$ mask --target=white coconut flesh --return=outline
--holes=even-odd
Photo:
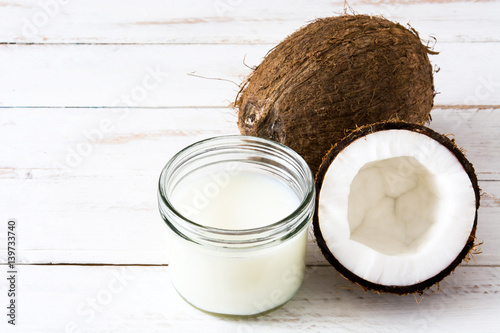
[[[422,282],[438,274],[453,262],[464,247],[473,227],[476,209],[475,193],[468,175],[456,157],[444,146],[426,135],[411,131],[395,129],[375,132],[354,141],[340,152],[326,171],[321,187],[318,209],[318,217],[321,233],[330,252],[344,267],[362,279],[382,285],[407,286]]]

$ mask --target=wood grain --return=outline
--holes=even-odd
[[[195,332],[203,328],[203,332],[235,332],[239,333],[274,332],[338,332],[372,332],[376,331],[393,332],[441,332],[445,331],[462,332],[473,330],[481,332],[495,332],[499,330],[498,307],[500,300],[500,267],[458,267],[454,273],[443,281],[438,292],[433,293],[427,292],[423,297],[386,295],[380,295],[363,291],[342,278],[330,267],[309,267],[302,287],[296,296],[281,308],[256,318],[231,318],[209,315],[190,306],[179,297],[170,283],[168,267],[93,267],[71,266],[20,266],[19,271],[19,319],[16,330],[8,330],[4,321],[0,321],[0,331],[33,333],[74,332]],[[3,291],[6,286],[6,279],[0,279],[0,286]]]
[[[199,140],[215,135],[238,134],[235,110],[222,108],[140,109],[75,108],[27,109],[0,109],[0,150],[5,152],[0,162],[0,218],[18,217],[21,241],[20,263],[73,263],[168,264],[167,241],[165,237],[165,227],[158,213],[156,197],[158,176],[164,164],[180,149]],[[478,230],[478,241],[484,241],[482,254],[469,264],[500,265],[500,235],[496,222],[500,209],[500,173],[497,167],[500,163],[500,113],[495,109],[434,109],[431,127],[444,134],[453,133],[458,145],[465,149],[468,157],[475,166],[484,193]],[[309,246],[308,264],[327,264],[316,245],[311,242]],[[4,242],[0,242],[0,260],[5,260]],[[109,125],[102,128],[103,121]]]
[[[234,332],[444,332],[500,332],[500,230],[497,223],[500,212],[500,36],[500,1],[410,0],[351,0],[347,9],[343,0],[306,2],[302,0],[255,1],[223,0],[200,1],[114,0],[101,1],[27,0],[1,0],[0,5],[0,222],[15,217],[18,222],[18,325],[13,327],[0,320],[0,332]],[[311,236],[308,246],[307,275],[302,289],[289,303],[273,312],[252,319],[217,317],[198,311],[182,301],[170,284],[166,230],[156,208],[157,181],[161,168],[172,155],[190,143],[215,135],[237,134],[235,111],[227,107],[234,99],[242,81],[273,46],[300,27],[317,18],[341,14],[344,10],[382,16],[417,29],[425,43],[430,43],[440,55],[430,57],[435,70],[436,99],[431,128],[454,137],[475,166],[483,193],[476,237],[482,251],[441,283],[439,292],[428,293],[423,297],[368,294],[343,279],[327,264]],[[7,305],[6,231],[0,230],[0,306]]]
[[[0,71],[2,75],[0,82],[0,107],[173,107],[225,107],[234,102],[239,86],[250,72],[250,67],[258,65],[272,46],[268,45],[4,45],[0,47]],[[435,105],[500,105],[500,67],[490,65],[500,59],[500,43],[443,43],[435,48],[441,54],[431,57],[432,64],[441,69],[435,75],[435,86],[438,93],[435,99]]]
[[[201,1],[190,0],[181,2],[146,0],[141,1],[127,0],[88,0],[84,2],[55,0],[27,0],[20,3],[14,0],[1,2],[2,19],[0,23],[0,43],[87,43],[122,44],[148,43],[207,44],[232,44],[277,43],[300,27],[317,18],[336,15],[344,12],[345,5],[343,0],[305,2],[300,0],[286,1],[259,1],[225,0]],[[435,35],[439,42],[488,42],[499,41],[500,21],[496,18],[500,8],[499,1],[438,1],[350,0],[349,4],[352,11],[365,14],[380,15],[405,25],[409,22],[425,40]]]

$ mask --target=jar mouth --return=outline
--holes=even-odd
[[[314,211],[315,188],[313,175],[309,167],[300,155],[285,145],[266,139],[251,136],[235,135],[229,135],[209,138],[190,145],[180,151],[169,160],[162,170],[159,179],[158,193],[159,211],[164,221],[172,231],[186,240],[206,246],[243,249],[244,248],[264,247],[292,237],[309,225]],[[174,205],[170,199],[170,195],[178,181],[190,173],[184,169],[200,169],[216,163],[237,163],[246,163],[264,168],[269,172],[287,178],[287,182],[299,196],[300,202],[296,209],[286,217],[267,225],[259,227],[246,229],[224,229],[200,224],[184,216]]]

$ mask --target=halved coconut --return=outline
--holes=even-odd
[[[473,167],[450,139],[424,126],[400,122],[376,124],[364,127],[350,134],[329,151],[322,163],[316,178],[317,198],[314,225],[315,237],[327,260],[346,278],[368,289],[399,294],[420,292],[447,276],[464,258],[474,245],[477,216],[480,198],[477,180]]]

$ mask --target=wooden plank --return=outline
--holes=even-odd
[[[173,154],[189,144],[214,135],[237,133],[233,112],[229,110],[195,109],[162,110],[90,109],[1,109],[0,149],[2,157],[0,171],[0,215],[3,220],[13,217],[18,218],[21,248],[19,256],[21,262],[167,263],[166,252],[165,227],[159,216],[156,197],[158,176],[163,166]],[[110,122],[112,131],[100,131],[109,128],[100,126],[103,120]],[[0,261],[5,262],[6,251],[0,251]],[[0,242],[1,249],[5,246],[6,242]]]
[[[200,311],[185,303],[176,293],[170,283],[168,267],[18,266],[18,320],[15,328],[8,327],[6,320],[0,321],[0,329],[4,332],[157,332],[194,332],[203,327],[203,332],[319,332],[331,331],[354,332],[419,332],[466,331],[495,332],[500,330],[498,315],[500,308],[500,267],[458,267],[455,273],[444,280],[439,291],[431,294],[427,292],[424,297],[383,295],[363,291],[342,278],[330,267],[308,267],[304,284],[296,296],[282,307],[264,315],[252,318],[231,318],[215,316]],[[0,289],[6,290],[7,279],[1,278]],[[6,274],[4,265],[0,270],[3,278]],[[7,298],[1,297],[4,304]]]
[[[300,0],[288,1],[284,0],[271,2],[262,0],[249,2],[239,0],[187,1],[180,2],[147,0],[138,2],[131,0],[110,0],[106,1],[90,0],[84,2],[55,0],[29,0],[21,2],[9,0],[0,3],[3,18],[0,22],[0,42],[15,43],[243,43],[276,43],[310,21],[320,17],[336,15],[344,11],[344,0],[307,2]],[[484,42],[499,41],[500,23],[496,16],[500,9],[500,3],[493,1],[464,2],[460,1],[429,1],[353,0],[348,3],[355,12],[373,15],[381,15],[404,24],[410,23],[426,39],[433,34],[441,42]]]
[[[3,153],[0,166],[4,169],[0,177],[16,179],[35,178],[57,178],[63,176],[65,181],[68,173],[85,177],[95,176],[112,177],[114,172],[119,172],[125,166],[138,172],[158,172],[164,163],[177,151],[187,145],[200,139],[218,135],[239,133],[236,125],[237,115],[236,110],[225,108],[131,109],[64,108],[43,109],[14,109],[0,109],[0,148]],[[500,110],[491,108],[485,109],[451,109],[435,108],[431,114],[433,119],[429,127],[441,133],[450,135],[465,152],[474,165],[481,180],[499,180],[500,150]],[[26,174],[27,169],[36,169],[30,175]],[[117,173],[115,178],[120,178],[123,174]]]
[[[498,167],[500,164],[500,109],[487,108],[485,109],[455,109],[451,108],[447,109],[437,107],[431,112],[432,120],[429,126],[437,132],[447,135],[454,140],[458,146],[462,148],[467,157],[475,167],[476,172],[480,175],[479,178],[483,180],[500,180],[500,173]]]
[[[161,169],[171,156],[184,147],[199,140],[215,135],[238,134],[234,110],[205,108],[195,109],[16,109],[0,109],[0,222],[12,217],[19,219],[20,247],[19,260],[24,263],[78,263],[161,264],[168,263],[167,242],[165,238],[165,227],[157,211],[156,194],[158,177]],[[481,180],[480,187],[489,194],[483,195],[478,232],[478,241],[484,241],[483,252],[469,264],[500,265],[500,235],[496,222],[500,212],[500,174],[497,166],[500,162],[500,112],[496,109],[435,109],[431,126],[443,133],[454,133],[457,143],[467,151],[468,158],[473,162]],[[307,263],[316,264],[327,264],[316,245],[310,241]],[[4,242],[0,242],[0,262],[5,262]]]
[[[483,193],[477,237],[483,252],[442,282],[440,291],[420,297],[367,294],[340,277],[325,261],[312,239],[309,244],[307,276],[302,289],[291,302],[271,313],[250,319],[215,317],[192,308],[179,297],[170,284],[166,231],[156,208],[156,188],[160,168],[177,151],[188,144],[210,136],[237,133],[234,110],[223,108],[233,101],[241,81],[270,48],[299,27],[316,18],[333,15],[343,10],[344,0],[306,2],[302,0],[253,1],[227,0],[198,1],[116,0],[99,1],[29,0],[22,1],[0,0],[0,221],[17,218],[18,278],[17,284],[18,326],[9,326],[5,316],[0,322],[0,332],[194,332],[253,332],[382,331],[386,332],[417,331],[500,331],[500,233],[496,224],[500,211],[500,112],[500,67],[494,65],[500,55],[500,1],[408,0],[353,0],[348,3],[358,12],[382,15],[405,24],[409,21],[425,40],[435,35],[439,54],[430,59],[439,70],[435,81],[438,92],[431,127],[443,133],[453,133],[459,146],[463,146],[478,172]],[[6,230],[0,230],[0,304],[7,305]],[[158,264],[163,266],[118,266],[30,265],[49,262],[63,263]]]
[[[36,204],[29,202],[22,202],[18,199],[9,199],[9,194],[15,186],[2,181],[3,189],[9,189],[8,193],[2,192],[1,196],[3,203],[1,217],[3,221],[13,217],[19,221],[20,252],[19,261],[25,263],[99,263],[124,264],[168,264],[168,240],[166,236],[166,228],[157,211],[156,202],[156,176],[150,176],[150,183],[134,192],[137,187],[120,187],[123,181],[102,179],[88,188],[81,185],[82,181],[56,182],[50,186],[47,182],[39,182],[32,187],[17,187],[17,196],[37,200]],[[500,265],[500,234],[496,222],[500,212],[500,182],[480,182],[480,187],[489,194],[483,195],[479,216],[477,235],[477,243],[484,242],[480,247],[482,254],[474,256],[471,265]],[[313,241],[312,232],[308,246],[307,263],[312,264],[327,264],[319,249]],[[0,262],[6,262],[5,241],[0,244]],[[30,195],[27,189],[34,189],[35,195]]]
[[[244,79],[251,71],[247,66],[257,66],[273,45],[2,45],[0,49],[0,71],[2,75],[0,82],[0,107],[37,107],[44,106],[72,107],[116,106],[135,107],[162,107],[227,106],[233,102]],[[490,66],[500,58],[500,43],[474,43],[474,47],[466,43],[442,43],[435,48],[441,53],[431,57],[431,62],[441,69],[435,76],[435,86],[439,93],[435,99],[435,105],[500,105],[500,66]]]

